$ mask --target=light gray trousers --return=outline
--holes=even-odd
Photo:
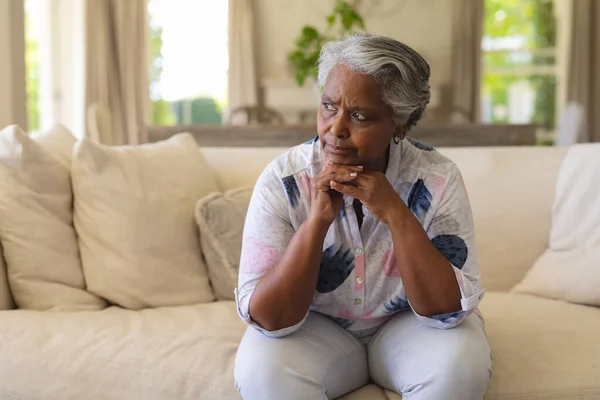
[[[479,316],[473,314],[457,327],[445,331],[421,325],[412,312],[401,312],[382,326],[370,340],[367,346],[329,319],[319,314],[311,313],[300,330],[281,338],[269,338],[251,327],[247,329],[236,356],[234,372],[237,389],[245,400],[313,400],[334,399],[366,385],[370,380],[385,388],[402,394],[405,400],[482,400],[491,374],[491,356],[482,321]]]

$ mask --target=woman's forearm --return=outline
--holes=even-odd
[[[301,225],[292,238],[280,262],[263,275],[258,282],[251,297],[249,308],[251,318],[263,328],[272,331],[295,325],[303,319],[309,308],[316,288],[324,242],[328,227],[320,223],[308,220]]]
[[[394,245],[394,254],[407,296],[414,310],[421,315],[430,316],[459,311],[461,307],[461,295],[455,273],[449,261],[435,248],[419,222],[403,203],[389,223],[392,234],[392,238]]]

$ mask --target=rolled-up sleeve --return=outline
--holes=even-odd
[[[441,329],[449,329],[458,325],[476,309],[485,292],[481,286],[479,268],[475,245],[474,226],[471,208],[466,189],[458,168],[454,167],[449,176],[447,185],[431,223],[427,229],[427,233],[434,246],[448,259],[454,271],[461,294],[461,310],[451,313],[424,317],[415,312],[424,324]]]
[[[266,272],[277,265],[295,232],[291,224],[286,194],[280,177],[276,170],[275,166],[272,162],[263,172],[255,185],[247,213],[243,234],[241,255],[238,279],[238,286],[234,291],[238,314],[243,321],[269,337],[281,337],[292,333],[300,328],[306,318],[296,325],[275,331],[269,331],[263,328],[253,321],[249,312],[250,301],[257,283]]]

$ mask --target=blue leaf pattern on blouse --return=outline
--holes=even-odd
[[[410,192],[408,199],[407,204],[409,208],[420,221],[431,207],[431,202],[433,198],[431,192],[427,188],[424,183],[423,179],[418,179],[413,185]]]
[[[433,147],[421,142],[415,140],[411,138],[407,138],[407,139],[412,145],[421,150],[428,151],[437,151]]]
[[[390,314],[400,310],[406,309],[410,307],[408,301],[404,300],[398,296],[395,296],[391,298],[389,302],[384,305],[386,312]]]
[[[294,209],[298,206],[299,202],[300,193],[295,177],[292,175],[287,177],[281,178],[290,204]]]
[[[437,320],[443,323],[447,323],[451,322],[455,319],[460,317],[466,312],[464,311],[458,311],[456,312],[448,313],[439,315],[431,316],[430,318]]]
[[[345,209],[345,205],[343,205],[340,211],[339,217],[342,221],[346,216],[347,214]]]
[[[439,252],[443,254],[449,262],[459,269],[462,269],[466,262],[468,257],[468,248],[464,240],[457,235],[443,234],[435,237],[431,240],[433,244]]]
[[[316,289],[320,293],[329,293],[341,286],[352,272],[354,268],[354,255],[350,249],[344,249],[341,247],[336,250],[334,245],[332,245],[323,252]]]

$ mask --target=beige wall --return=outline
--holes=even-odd
[[[25,86],[24,59],[24,31],[23,18],[24,10],[22,0],[0,0],[0,54],[2,58],[0,65],[0,129],[10,124],[17,124],[26,130]]]
[[[432,68],[432,85],[445,85],[451,80],[451,0],[380,0],[381,7],[388,10],[396,4],[404,4],[396,13],[385,15],[366,15],[365,22],[369,32],[388,36],[404,42],[419,51],[429,62]],[[310,24],[322,28],[325,24],[325,17],[333,8],[334,0],[254,0],[257,37],[257,44],[259,75],[262,80],[282,80],[291,76],[286,60],[286,55],[290,50],[303,25]]]

